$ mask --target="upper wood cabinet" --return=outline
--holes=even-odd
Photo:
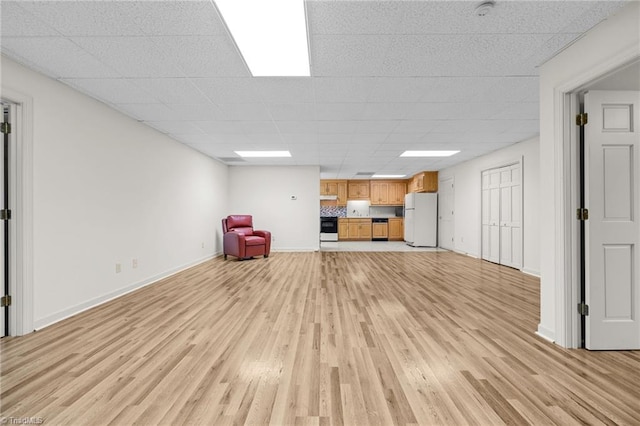
[[[337,205],[342,206],[346,205],[347,201],[347,180],[334,180],[324,179],[320,181],[320,195],[333,195],[337,196]]]
[[[438,192],[438,171],[424,171],[426,172],[421,172],[413,176],[409,181],[409,192]]]
[[[353,200],[370,200],[370,180],[352,180],[348,182],[348,199]]]
[[[404,204],[404,197],[406,193],[406,185],[404,181],[371,181],[370,188],[371,198],[371,205],[392,205],[399,206]]]

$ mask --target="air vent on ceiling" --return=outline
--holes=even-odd
[[[356,176],[367,177],[371,177],[374,173],[375,172],[358,172],[354,175]]]
[[[218,157],[218,161],[219,160],[226,163],[235,162],[245,162],[247,161],[242,158],[238,157]]]

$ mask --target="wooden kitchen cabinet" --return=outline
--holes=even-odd
[[[371,240],[372,231],[371,220],[370,218],[339,218],[338,224],[339,230],[339,234],[338,236],[339,240]],[[346,237],[342,237],[346,234]]]
[[[389,199],[389,183],[382,181],[371,181],[370,186],[370,197],[371,205],[388,205]]]
[[[372,239],[388,239],[389,234],[388,229],[388,223],[384,222],[373,222],[372,225]]]
[[[371,205],[388,205],[399,206],[404,205],[404,197],[406,193],[406,185],[404,181],[371,181],[370,188],[370,195]]]
[[[438,192],[438,171],[424,171],[426,172],[421,172],[413,176],[409,181],[409,192]]]
[[[348,190],[347,181],[345,180],[341,180],[337,181],[337,205],[340,206],[346,206],[347,204],[348,194]]]
[[[348,182],[348,199],[353,200],[370,200],[370,180],[353,180]]]
[[[338,240],[345,240],[349,239],[349,228],[348,219],[346,218],[338,218]]]
[[[389,241],[395,240],[398,241],[403,241],[404,237],[403,218],[389,218],[388,223],[388,237]]]
[[[331,195],[337,197],[337,201],[336,205],[341,206],[346,206],[347,202],[347,180],[338,180],[324,179],[320,181],[320,195]]]

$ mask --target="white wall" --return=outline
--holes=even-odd
[[[531,274],[538,275],[540,270],[539,243],[539,142],[536,138],[525,141],[446,169],[439,171],[439,181],[450,177],[454,177],[454,250],[466,254],[476,257],[481,257],[481,171],[510,164],[522,159],[523,171],[523,271]]]
[[[220,253],[219,218],[226,212],[228,176],[227,167],[108,107],[62,84],[2,57],[2,87],[30,96],[33,100],[33,309],[35,328],[39,328]],[[122,263],[122,273],[115,273],[115,263]],[[131,267],[133,258],[138,259],[138,268]]]
[[[634,0],[620,12],[592,29],[586,35],[545,64],[540,69],[540,171],[541,175],[540,200],[541,209],[540,214],[541,254],[540,264],[541,276],[541,316],[538,333],[563,346],[571,345],[567,315],[569,311],[567,299],[571,291],[571,284],[567,278],[571,271],[571,262],[564,239],[568,218],[572,218],[566,186],[570,176],[568,160],[563,142],[563,92],[569,92],[622,64],[640,56],[640,4]]]
[[[225,215],[232,214],[253,214],[254,228],[272,231],[272,250],[319,250],[319,228],[320,204],[318,193],[320,175],[319,166],[276,166],[272,167],[232,166],[229,170],[229,208]],[[297,200],[291,200],[291,196],[296,196]]]

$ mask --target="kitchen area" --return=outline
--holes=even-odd
[[[438,177],[437,172],[425,171],[417,174],[408,179],[381,180],[383,179],[352,180],[324,179],[320,181],[320,235],[321,247],[326,246],[336,247],[351,242],[370,242],[372,247],[383,247],[378,242],[396,242],[396,246],[433,247],[437,246],[437,193]]]

